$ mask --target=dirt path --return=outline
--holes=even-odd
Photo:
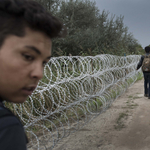
[[[64,140],[60,141],[58,145],[53,150],[150,150],[150,99],[143,96],[144,92],[143,87],[143,80],[140,80],[131,87],[119,98],[118,98],[106,112],[100,115],[87,125],[81,130],[72,134]]]

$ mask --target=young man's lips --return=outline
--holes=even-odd
[[[35,89],[37,87],[35,86],[33,87],[26,87],[22,89],[22,92],[26,95],[31,95]]]

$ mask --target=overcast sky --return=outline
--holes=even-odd
[[[97,6],[99,9],[101,13],[103,9],[110,12],[110,14],[115,14],[116,16],[120,16],[120,15],[124,16],[124,23],[129,29],[129,33],[130,31],[133,35],[135,39],[137,39],[142,46],[143,48],[148,45],[150,44],[150,0],[95,0]]]

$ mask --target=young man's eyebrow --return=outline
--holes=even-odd
[[[39,51],[40,50],[33,46],[25,46],[25,47],[34,51],[38,54],[41,55],[41,52]]]
[[[32,50],[38,54],[41,55],[41,54],[40,50],[33,46],[24,46],[27,48]],[[48,56],[47,59],[50,59],[51,57],[52,56]]]

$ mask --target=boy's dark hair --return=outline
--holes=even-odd
[[[150,47],[148,46],[145,47],[145,52],[148,53],[150,52]]]
[[[1,47],[5,39],[8,35],[14,35],[22,37],[25,36],[25,28],[28,27],[32,29],[33,30],[40,31],[46,34],[48,37],[53,38],[62,36],[65,30],[64,31],[63,25],[57,18],[53,16],[48,12],[38,3],[34,1],[28,0],[0,0],[0,45]]]

